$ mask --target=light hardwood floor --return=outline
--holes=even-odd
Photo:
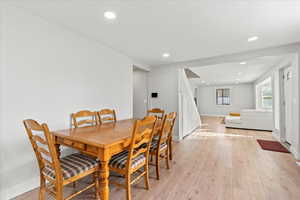
[[[151,174],[150,179],[150,191],[143,190],[143,180],[133,186],[132,193],[133,199],[140,200],[250,200],[300,200],[300,167],[296,165],[296,161],[291,154],[281,153],[262,150],[256,141],[257,138],[273,140],[271,132],[230,129],[226,129],[222,123],[222,119],[214,117],[202,117],[203,126],[182,141],[174,144],[174,157],[170,170],[166,170],[162,161],[161,179],[159,181],[155,179],[155,167],[150,167]],[[111,186],[110,199],[114,200],[125,199],[125,190]],[[34,190],[15,198],[18,200],[33,200],[37,199],[38,190]],[[92,189],[75,198],[87,200],[95,198]],[[83,180],[78,185],[78,187],[85,185],[89,180]],[[72,186],[68,186],[65,192],[68,193],[73,190]]]

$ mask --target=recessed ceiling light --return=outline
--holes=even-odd
[[[115,12],[110,11],[106,11],[105,13],[104,11],[104,17],[107,19],[111,19],[109,20],[116,19],[116,17],[117,17]]]
[[[163,55],[161,55],[165,58],[167,58],[171,55],[168,53],[163,53]]]
[[[242,65],[248,64],[245,62],[240,62],[241,66]]]
[[[254,36],[249,38],[248,37],[248,42],[250,42],[258,40],[259,37],[258,36]]]

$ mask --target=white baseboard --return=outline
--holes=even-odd
[[[177,142],[180,141],[179,137],[177,136],[173,136],[173,140]]]
[[[296,160],[300,160],[300,155],[296,148],[292,145],[291,147],[290,145],[290,150],[291,152],[294,156]]]
[[[291,145],[289,149],[290,151],[293,155],[296,160],[300,160],[300,155],[298,151],[297,150],[294,145]],[[272,134],[275,139],[280,142],[287,142],[282,138],[280,138],[280,133],[275,131],[274,130]]]
[[[297,148],[293,145],[291,145],[289,149],[290,151],[293,155],[296,160],[300,160],[300,154],[297,150]],[[287,142],[282,138],[280,137],[280,133],[276,131],[273,131],[272,134],[275,139],[280,142]]]
[[[201,114],[200,112],[200,116],[214,117],[224,117],[227,115],[223,115],[211,114]]]
[[[13,198],[17,196],[32,190],[38,187],[39,187],[39,176],[38,176],[26,181],[23,180],[20,184],[19,184],[9,188],[5,189],[2,191],[1,192],[1,199],[6,200],[12,199]]]
[[[196,130],[201,127],[199,126],[201,125],[197,126],[190,131],[188,131],[190,132],[186,134],[182,139],[184,139],[194,132]]]
[[[281,141],[281,139],[278,132],[273,131],[272,133],[273,137],[278,141],[282,142],[284,141]]]

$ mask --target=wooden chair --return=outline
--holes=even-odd
[[[153,115],[157,117],[158,119],[162,120],[164,116],[165,111],[159,108],[153,108],[147,111],[147,116]]]
[[[73,127],[78,128],[76,127],[89,126],[93,126],[97,125],[97,113],[92,111],[84,110],[80,111],[76,113],[73,113],[71,114],[72,122]]]
[[[54,139],[49,130],[47,124],[40,124],[33,120],[29,119],[23,121],[25,128],[31,143],[37,159],[40,171],[40,179],[39,200],[45,199],[45,192],[49,192],[49,194],[54,195],[56,200],[64,200],[63,191],[63,187],[66,185],[91,174],[94,174],[95,181],[83,189],[74,193],[70,195],[64,199],[68,200],[85,191],[95,186],[96,188],[96,197],[99,198],[99,173],[99,167],[98,162],[94,158],[78,153],[72,154],[63,158],[59,159],[57,148],[54,143]],[[46,179],[49,182],[46,185]]]
[[[144,176],[145,185],[147,190],[149,190],[149,179],[148,160],[150,147],[154,131],[154,128],[156,120],[156,116],[148,116],[143,119],[136,121],[133,130],[131,141],[128,149],[120,153],[113,156],[112,157],[109,164],[110,170],[119,174],[125,177],[125,184],[121,184],[116,182],[111,182],[114,184],[121,187],[125,188],[127,192],[126,194],[127,200],[131,200],[131,184],[135,183],[139,179]],[[138,176],[132,180],[132,176],[134,174]]]
[[[169,163],[170,154],[172,150],[171,146],[172,144],[172,132],[177,114],[176,112],[173,112],[169,114],[166,114],[163,120],[162,127],[160,131],[159,132],[159,136],[154,138],[153,139],[152,144],[151,142],[150,153],[151,157],[155,155],[156,160],[155,161],[156,171],[156,175],[158,181],[160,177],[160,161],[161,157],[165,158],[166,162],[167,169],[169,169],[170,168]]]
[[[172,145],[173,141],[173,129],[176,121],[177,113],[175,112],[171,112],[173,113],[169,113],[173,115],[173,121],[172,125],[173,124],[172,128],[170,132],[169,143],[169,159],[172,160],[173,158],[173,143]]]
[[[98,117],[99,124],[107,123],[111,122],[115,122],[117,121],[116,116],[115,110],[107,109],[103,109],[101,110],[97,113]]]

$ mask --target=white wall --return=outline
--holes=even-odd
[[[152,68],[150,72],[149,73],[148,79],[149,95],[149,105],[148,103],[149,108],[153,108],[156,107],[164,109],[167,113],[172,112],[178,112],[178,69],[176,68],[165,67],[161,67],[157,68]],[[178,117],[174,128],[174,139],[178,140],[179,138],[178,125]],[[153,92],[157,92],[158,94],[158,98],[151,98],[151,93]]]
[[[148,74],[149,72],[142,70],[138,69],[134,69],[133,72],[133,117],[138,118],[142,118],[146,115],[148,107]]]
[[[275,132],[279,132],[280,124],[280,118],[279,91],[279,69],[280,63],[278,63],[278,65],[272,68],[267,72],[258,78],[254,83],[254,87],[253,87],[255,95],[255,107],[258,108],[260,107],[257,101],[259,101],[260,100],[256,99],[257,94],[256,87],[258,85],[264,81],[268,78],[271,78],[272,91],[273,97],[273,103],[272,107],[273,115],[274,127],[273,131]]]
[[[293,93],[292,100],[293,105],[292,113],[292,117],[293,121],[290,122],[294,136],[293,140],[291,144],[291,150],[296,158],[300,159],[300,145],[299,116],[299,66],[299,53],[294,53],[281,62],[276,65],[269,71],[264,74],[255,81],[255,85],[266,79],[268,77],[272,77],[273,97],[273,116],[275,124],[274,136],[280,140],[285,141],[285,134],[283,130],[285,120],[282,119],[283,113],[280,107],[280,87],[279,83],[281,78],[279,71],[285,67],[291,67],[292,71],[292,89]]]
[[[0,177],[1,190],[0,199],[4,200],[29,190],[39,185],[38,178],[38,170],[34,154],[22,124],[22,119],[32,118],[49,124],[50,129],[69,128],[69,114],[80,109],[89,109],[94,110],[106,107],[116,109],[118,119],[132,118],[132,62],[129,58],[100,45],[96,42],[46,21],[23,10],[10,7],[4,9],[1,18],[1,40],[0,44],[1,54],[0,106],[1,114],[1,146]]]
[[[182,76],[184,72],[183,69],[179,69],[171,67],[159,67],[157,68],[152,68],[150,72],[148,77],[149,97],[149,108],[157,107],[164,109],[167,113],[172,112],[177,112],[178,114],[177,119],[174,130],[174,140],[180,140],[184,136],[189,133],[198,126],[199,126],[201,122],[196,107],[191,106],[193,105],[195,106],[191,89],[187,78]],[[151,98],[151,92],[158,92],[158,98]],[[183,102],[179,102],[179,99],[183,100],[182,96],[187,100]],[[179,124],[182,123],[181,127],[181,131],[179,131]],[[183,110],[190,112],[188,113],[184,113]]]
[[[2,97],[1,99],[2,90],[3,92],[4,76],[4,70],[2,66],[3,66],[4,62],[4,52],[3,45],[1,45],[4,41],[3,40],[3,27],[4,29],[3,22],[3,13],[1,8],[0,7],[0,199],[4,199],[4,195],[2,194],[3,188],[5,184],[3,180],[2,173],[4,166],[4,152],[1,147],[3,147],[5,142],[4,141],[3,137],[4,133],[3,124],[3,119],[4,113],[2,112],[3,106],[4,108]]]
[[[215,86],[200,86],[198,89],[198,103],[199,101],[198,108],[201,116],[202,115],[228,115],[228,113],[233,112],[240,112],[242,108],[243,109],[250,109],[254,108],[254,93],[253,84],[248,83],[250,84],[237,84],[233,85]],[[231,101],[231,105],[216,105],[216,88],[230,88]]]

